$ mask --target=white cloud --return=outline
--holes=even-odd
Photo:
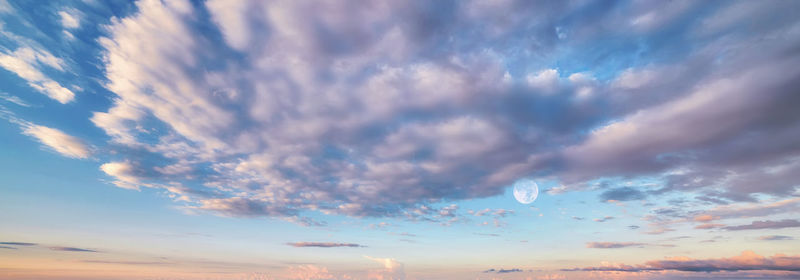
[[[367,256],[363,256],[366,258],[376,262],[382,265],[384,269],[370,271],[368,277],[369,279],[392,280],[405,280],[406,278],[405,269],[403,264],[394,259],[390,258],[378,258]]]
[[[142,183],[138,174],[135,166],[129,162],[110,162],[104,164],[100,166],[100,170],[116,179],[113,183],[117,186],[121,188],[136,190],[139,190],[139,188]]]
[[[529,74],[525,77],[527,82],[531,87],[539,89],[546,93],[552,93],[557,89],[559,81],[559,72],[555,69],[547,69],[534,73]]]
[[[73,100],[75,95],[73,92],[43,74],[38,67],[45,65],[63,71],[63,61],[44,50],[36,50],[26,47],[22,47],[9,54],[8,53],[0,54],[0,66],[26,80],[30,86],[53,99],[63,104],[67,103]]]
[[[23,133],[30,136],[34,137],[43,144],[62,155],[73,158],[87,158],[91,156],[91,149],[81,140],[75,137],[69,135],[57,129],[33,124],[30,124],[23,127]]]
[[[63,11],[59,11],[58,14],[60,17],[60,21],[63,27],[69,29],[74,29],[79,27],[80,25],[80,16],[77,11],[73,10],[65,10]]]
[[[18,97],[17,96],[13,96],[3,92],[0,92],[0,99],[13,103],[20,106],[26,107],[30,107],[31,105],[26,102]]]

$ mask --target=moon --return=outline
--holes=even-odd
[[[537,199],[538,195],[538,186],[535,181],[528,179],[520,179],[513,184],[513,192],[515,199],[519,202],[523,204],[529,204],[533,202]]]

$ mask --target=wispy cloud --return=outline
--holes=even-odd
[[[57,129],[39,125],[29,124],[23,127],[25,134],[33,137],[46,146],[62,155],[67,157],[84,159],[90,157],[92,153],[90,147],[82,140],[76,137],[67,134]]]
[[[639,247],[647,245],[646,243],[630,242],[588,242],[586,245],[587,248],[611,249],[619,248],[632,247]]]
[[[51,250],[56,251],[75,252],[83,252],[98,253],[99,251],[88,249],[72,247],[52,246],[54,247],[47,247]]]
[[[780,235],[770,235],[766,236],[761,236],[757,239],[762,240],[768,241],[787,240],[794,240],[794,238],[790,236]]]
[[[491,268],[493,269],[489,269],[482,272],[485,273],[497,273],[501,274],[508,273],[523,272],[523,270],[518,268],[506,269],[497,269]]]
[[[30,86],[51,98],[63,104],[73,101],[75,94],[70,90],[45,75],[41,69],[44,66],[63,71],[65,66],[63,61],[45,50],[41,49],[35,49],[31,47],[23,46],[10,53],[6,52],[0,52],[0,67],[12,72],[21,78],[27,81]]]
[[[19,242],[0,242],[0,245],[5,245],[22,246],[34,246],[38,245],[37,243]]]
[[[773,220],[755,221],[751,222],[751,224],[745,225],[731,226],[723,227],[723,229],[736,231],[737,230],[747,230],[770,229],[776,229],[787,228],[800,227],[800,221],[792,219],[783,219],[785,220],[771,221]]]
[[[600,223],[605,222],[613,219],[616,217],[610,216],[606,216],[602,218],[597,218],[593,220],[596,222],[602,222]]]
[[[3,92],[0,92],[0,99],[4,100],[23,107],[30,107],[32,106],[20,98],[16,96],[13,96]]]
[[[678,271],[701,272],[738,271],[746,270],[785,271],[800,271],[800,256],[788,256],[780,254],[770,257],[765,257],[758,255],[751,251],[745,251],[741,255],[731,258],[709,259],[695,259],[684,257],[670,258],[663,260],[649,261],[641,265],[628,265],[622,264],[610,266],[591,267],[568,269],[562,269],[565,271],[608,271],[631,272],[654,271],[664,271],[673,270]]]

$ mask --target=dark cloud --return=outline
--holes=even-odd
[[[521,269],[516,268],[508,269],[504,269],[500,268],[502,269],[489,269],[482,272],[485,273],[500,273],[498,274],[508,273],[523,272],[523,270]]]
[[[656,271],[665,271],[672,270],[677,271],[700,272],[739,271],[759,270],[772,271],[800,271],[800,256],[788,256],[780,254],[772,257],[765,257],[758,255],[751,251],[745,251],[739,256],[731,258],[711,259],[700,259],[680,258],[652,261],[647,262],[642,265],[627,265],[623,264],[612,266],[592,267],[568,269],[561,269],[564,271],[608,271],[631,272]]]
[[[9,249],[16,250],[18,249],[14,247],[4,246],[0,246],[0,249]]]
[[[635,188],[629,187],[622,187],[620,188],[610,189],[604,192],[600,196],[602,201],[623,201],[640,200],[646,197],[645,193]]]
[[[800,221],[792,219],[783,219],[785,220],[774,221],[770,220],[760,221],[754,221],[748,225],[728,226],[722,228],[728,230],[745,230],[768,229],[778,229],[785,228],[800,227]]]
[[[74,252],[83,252],[98,253],[99,251],[94,250],[90,249],[86,249],[73,247],[67,247],[55,246],[53,247],[47,247],[51,250],[57,251]]]
[[[627,227],[630,229],[633,230],[639,229],[641,227],[637,225],[631,225]]]
[[[761,236],[757,239],[762,240],[768,241],[787,240],[794,240],[794,238],[790,236],[778,235],[770,235],[766,236]]]
[[[4,245],[21,246],[35,246],[39,244],[35,243],[19,242],[0,242],[0,245]]]
[[[628,242],[589,242],[585,244],[587,248],[611,249],[619,248],[632,247],[639,247],[647,245],[646,243]]]
[[[292,243],[287,243],[287,245],[295,247],[317,247],[324,248],[345,247],[367,247],[362,245],[351,243],[344,243],[322,242],[294,242]]]

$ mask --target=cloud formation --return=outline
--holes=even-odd
[[[664,260],[649,261],[642,265],[628,265],[622,264],[611,266],[592,267],[569,269],[562,269],[565,271],[608,271],[631,272],[654,271],[666,271],[671,270],[678,271],[701,272],[738,271],[758,270],[773,271],[800,271],[800,256],[789,256],[780,254],[768,257],[761,256],[751,251],[744,251],[741,255],[729,258],[711,259],[694,259],[686,257],[682,257],[668,258]]]
[[[506,269],[497,269],[491,268],[493,269],[489,269],[482,272],[485,273],[497,273],[502,274],[506,273],[523,272],[523,270],[518,268]]]
[[[762,240],[769,241],[788,240],[794,240],[794,238],[790,236],[778,235],[770,235],[766,236],[761,236],[757,239]]]
[[[74,99],[75,94],[70,90],[64,87],[44,74],[41,69],[46,66],[63,72],[66,66],[64,62],[47,51],[42,49],[36,49],[26,46],[22,46],[12,52],[8,52],[4,49],[0,51],[0,67],[14,73],[21,78],[27,81],[30,86],[51,98],[63,104],[70,102]]]
[[[800,221],[792,219],[783,219],[785,220],[771,221],[773,220],[757,221],[753,221],[750,225],[745,225],[731,226],[723,227],[723,229],[736,231],[737,230],[746,230],[769,229],[778,229],[787,228],[800,227]]]
[[[23,126],[23,133],[33,137],[46,146],[64,156],[74,158],[84,159],[91,156],[91,149],[83,140],[67,134],[57,129],[39,125],[32,124],[28,124]]]
[[[705,202],[756,201],[754,193],[784,197],[795,193],[800,174],[800,152],[792,140],[800,136],[800,115],[796,110],[800,55],[793,51],[800,41],[792,28],[799,20],[790,13],[799,6],[791,1],[750,4],[762,11],[723,20],[734,3],[700,2],[686,4],[677,9],[650,2],[612,3],[594,6],[569,2],[534,5],[525,1],[415,3],[343,1],[318,3],[309,1],[208,1],[204,2],[143,0],[136,3],[135,12],[111,21],[97,41],[102,52],[102,85],[114,96],[111,107],[93,113],[90,120],[110,137],[111,154],[103,155],[101,170],[113,178],[112,183],[125,189],[160,188],[188,209],[238,217],[276,217],[314,225],[304,214],[308,211],[350,216],[393,217],[432,221],[446,225],[461,221],[456,209],[431,207],[437,203],[500,195],[511,182],[523,177],[551,179],[562,183],[550,193],[600,188],[602,200],[629,201],[676,191],[696,192]],[[64,60],[32,45],[1,50],[0,65],[61,104],[74,100],[73,92],[46,76],[43,70],[67,71]],[[653,177],[660,181],[657,190],[595,182],[605,179]],[[65,9],[59,16],[66,29],[80,28],[82,15]],[[89,153],[71,146],[56,146],[76,158],[87,158]],[[742,22],[759,22],[741,29]]]
[[[55,251],[74,252],[85,252],[95,253],[99,252],[95,250],[81,248],[71,247],[53,246],[55,247],[47,247],[51,250]]]

